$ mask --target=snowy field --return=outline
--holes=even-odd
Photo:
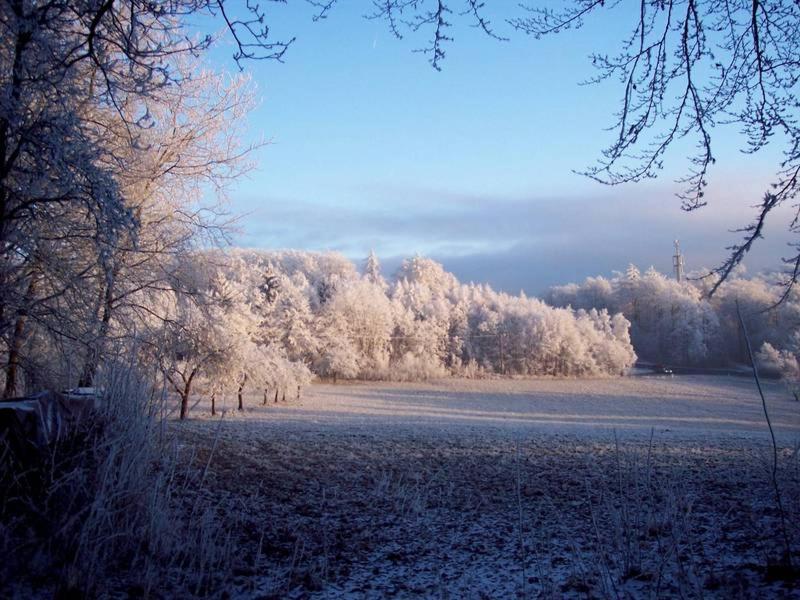
[[[679,437],[744,436],[762,439],[766,433],[763,411],[752,379],[732,376],[637,376],[628,378],[480,380],[446,379],[431,383],[400,383],[316,384],[305,390],[301,400],[261,407],[259,398],[249,398],[248,427],[273,427],[303,430],[342,429],[349,433],[364,433],[376,429],[410,429],[448,432],[465,428],[513,435],[570,433],[583,436],[608,436],[614,431],[649,434],[651,428],[662,434],[671,433]],[[789,438],[800,437],[800,407],[779,383],[768,381],[765,385],[770,415],[777,432]],[[195,413],[209,410],[201,404],[194,409]],[[233,399],[228,399],[229,408],[234,406]]]
[[[237,597],[401,597],[476,598],[529,597],[798,597],[797,581],[786,580],[772,564],[781,553],[780,521],[769,477],[771,451],[755,384],[746,378],[705,376],[665,377],[648,376],[619,379],[450,380],[421,384],[371,383],[310,386],[299,401],[262,407],[254,397],[243,415],[230,410],[222,420],[203,416],[208,407],[195,405],[191,422],[174,424],[199,465],[210,464],[202,492],[213,497],[236,540],[236,576],[226,585]],[[795,554],[800,550],[800,458],[800,407],[778,383],[766,383],[768,402],[779,443],[779,475],[787,526]]]

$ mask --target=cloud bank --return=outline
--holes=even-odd
[[[652,265],[663,271],[670,271],[673,239],[680,239],[688,270],[715,266],[725,257],[726,249],[742,235],[731,231],[747,224],[764,189],[757,183],[733,177],[708,193],[709,206],[693,213],[682,212],[673,187],[637,185],[624,188],[600,188],[595,194],[554,196],[489,196],[438,190],[374,186],[354,190],[346,200],[334,202],[324,197],[317,201],[277,198],[254,199],[235,206],[250,212],[242,221],[242,231],[236,241],[240,246],[339,251],[357,260],[374,248],[389,271],[403,258],[418,253],[436,258],[463,281],[487,282],[500,289],[536,295],[551,285],[623,269],[631,262],[643,268]],[[781,257],[788,254],[790,207],[773,215],[763,239],[745,263],[751,272],[779,267]]]

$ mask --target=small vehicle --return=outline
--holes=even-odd
[[[658,374],[669,375],[673,375],[674,373],[672,369],[666,366],[662,365],[656,365],[653,369],[654,373]]]

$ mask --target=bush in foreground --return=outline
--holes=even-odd
[[[212,590],[218,577],[224,577],[230,554],[207,501],[184,502],[190,506],[177,507],[177,499],[186,500],[185,490],[194,488],[199,470],[182,464],[179,453],[166,428],[163,395],[131,368],[117,367],[105,375],[99,407],[56,442],[43,449],[23,454],[4,443],[0,458],[0,548],[5,559],[0,566],[0,589],[7,589],[12,596],[76,594],[88,598],[115,592],[146,595],[155,589],[170,590],[183,595]]]

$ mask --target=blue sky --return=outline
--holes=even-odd
[[[271,142],[255,154],[257,169],[231,189],[232,210],[245,213],[234,243],[249,247],[336,250],[358,260],[374,249],[390,269],[402,257],[419,253],[435,257],[463,280],[486,281],[502,289],[539,294],[548,286],[636,264],[669,270],[674,237],[681,239],[689,269],[715,265],[736,237],[727,230],[745,224],[770,177],[777,155],[744,156],[735,130],[716,131],[717,161],[708,196],[711,206],[698,213],[684,214],[674,193],[689,145],[677,146],[668,157],[662,179],[610,189],[573,173],[593,163],[607,143],[620,89],[613,82],[597,86],[578,85],[593,73],[587,56],[596,49],[612,51],[624,31],[624,8],[591,23],[584,29],[537,41],[515,33],[496,16],[497,32],[512,36],[510,43],[491,40],[456,15],[442,71],[437,73],[415,49],[425,45],[425,37],[395,40],[384,22],[361,18],[370,2],[342,2],[325,21],[312,23],[313,9],[302,3],[268,5],[268,17],[275,37],[298,37],[282,62],[250,62],[244,66],[257,85],[261,103],[249,119],[252,139],[266,138]],[[789,216],[782,213],[749,263],[750,271],[776,264],[788,239],[781,227]],[[232,69],[231,48],[223,44],[211,55],[216,67]]]

